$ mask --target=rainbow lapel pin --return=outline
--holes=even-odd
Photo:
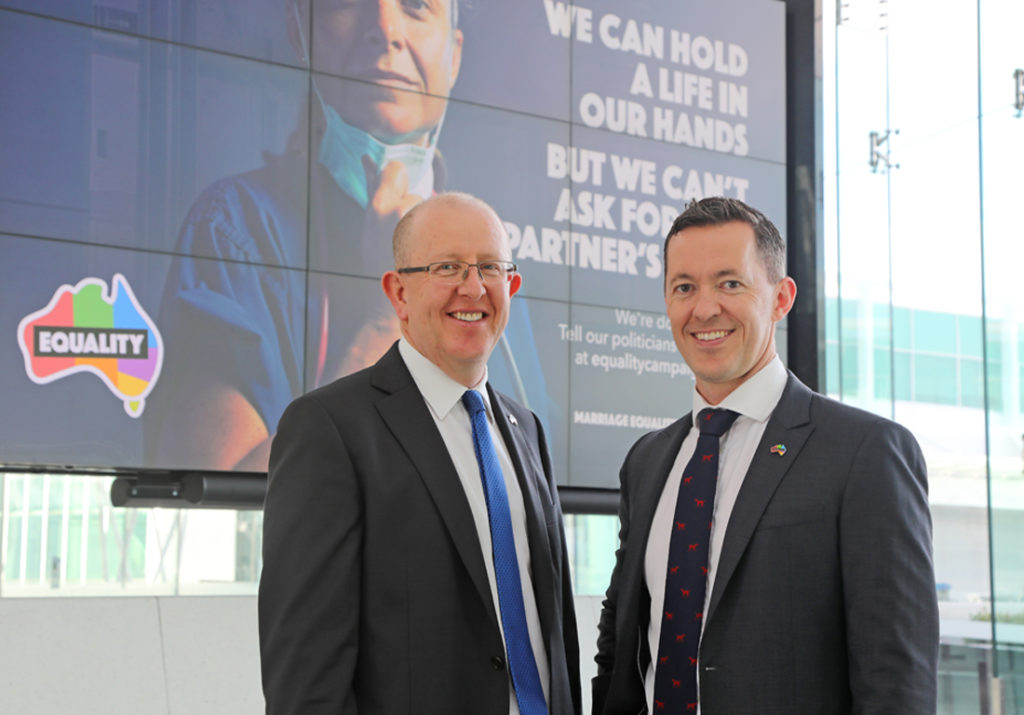
[[[779,443],[772,446],[769,451],[773,454],[777,454],[779,457],[784,456],[787,450],[786,445]]]

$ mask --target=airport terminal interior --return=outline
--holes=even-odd
[[[941,631],[940,714],[1024,715],[1024,227],[1021,210],[1024,145],[1024,3],[1014,0],[836,0],[731,0],[715,10],[692,0],[644,0],[638,3],[460,0],[457,22],[464,38],[458,80],[431,99],[441,113],[430,140],[445,163],[446,185],[490,200],[506,222],[525,285],[489,370],[495,382],[536,411],[544,424],[562,494],[579,622],[587,712],[598,614],[615,557],[618,465],[635,438],[688,412],[692,384],[663,321],[660,254],[665,225],[689,199],[726,192],[765,210],[786,235],[798,306],[778,331],[782,359],[805,383],[838,400],[893,419],[913,431],[927,460]],[[332,248],[317,218],[328,203],[315,166],[325,161],[314,117],[338,96],[359,96],[359,82],[331,70],[328,42],[316,19],[329,0],[0,0],[0,329],[5,415],[0,418],[0,642],[0,711],[11,713],[253,713],[263,711],[256,618],[266,454],[221,444],[199,378],[237,380],[269,439],[283,405],[298,394],[374,360],[390,342],[376,245],[353,232]],[[225,227],[202,238],[199,214],[217,188],[257,185],[279,204],[300,205],[294,216],[265,220],[283,246],[252,260]],[[143,333],[155,358],[142,368],[113,368],[110,356],[50,366],[75,325],[109,337],[111,354],[125,358]],[[238,316],[236,306],[174,292],[192,274],[239,285],[251,273],[270,317]],[[189,420],[206,425],[208,442],[190,441]],[[26,342],[26,327],[41,322],[58,328]],[[273,335],[267,326],[289,321],[297,329]],[[215,348],[245,330],[251,340]],[[300,241],[284,246],[290,220]]]

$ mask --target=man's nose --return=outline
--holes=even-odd
[[[486,288],[481,276],[479,266],[471,265],[466,268],[467,272],[464,279],[459,285],[459,294],[469,297],[478,298],[486,292]]]
[[[718,315],[721,311],[721,307],[716,294],[714,291],[703,290],[698,292],[693,311],[694,317],[701,321],[710,319]]]
[[[370,41],[380,41],[383,45],[397,48],[401,46],[403,17],[399,3],[395,0],[366,0],[364,4],[364,21]]]

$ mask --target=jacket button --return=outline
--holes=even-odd
[[[493,669],[497,671],[502,671],[505,667],[505,659],[501,656],[495,656],[491,658],[491,664]]]

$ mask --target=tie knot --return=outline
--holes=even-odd
[[[698,418],[698,422],[700,434],[708,434],[719,437],[727,431],[739,415],[735,412],[731,410],[706,408],[699,413]]]
[[[461,400],[468,413],[472,416],[482,411],[484,411],[485,407],[482,397],[476,390],[466,390],[461,399]]]

